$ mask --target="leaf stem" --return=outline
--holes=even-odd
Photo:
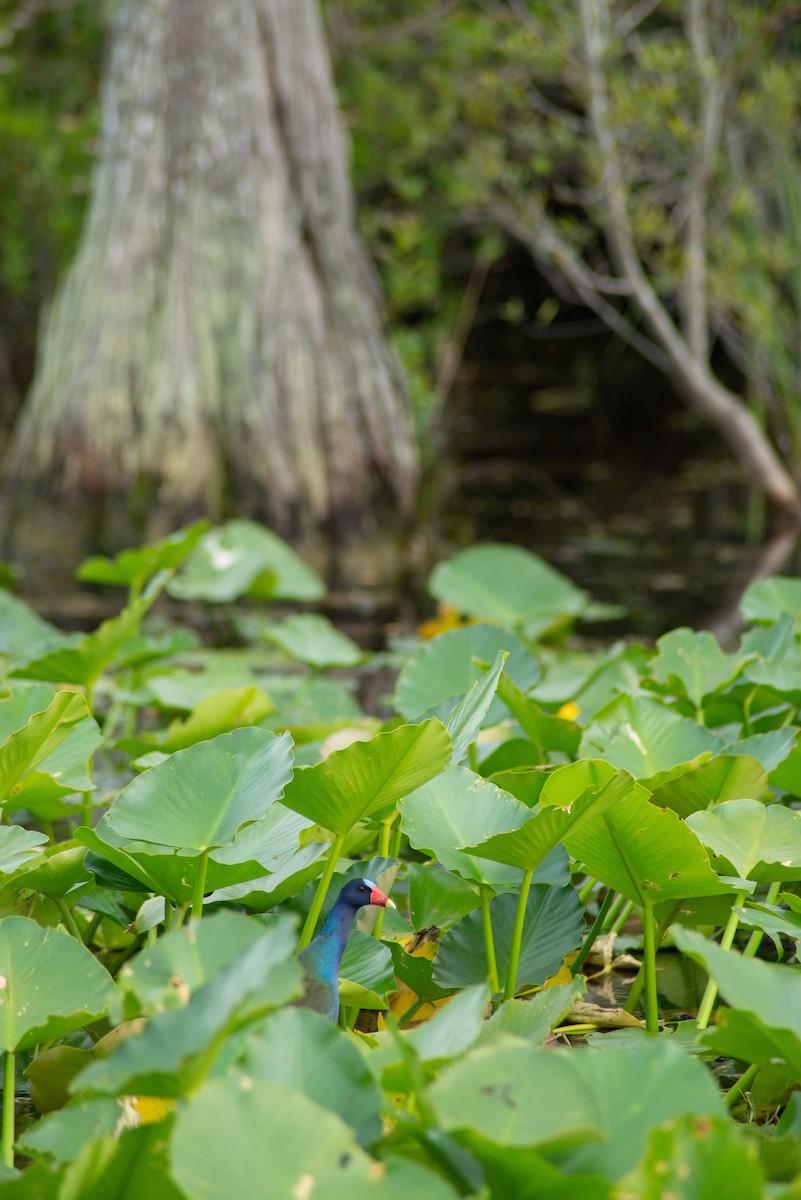
[[[504,999],[509,1000],[515,995],[523,932],[526,913],[527,902],[533,875],[533,870],[525,870],[521,884],[508,962]]]
[[[479,891],[484,942],[488,971],[488,978],[491,995],[498,995],[500,988],[490,909],[490,887],[485,884],[479,884]]]
[[[737,1101],[741,1098],[748,1089],[756,1076],[760,1068],[760,1064],[756,1063],[752,1063],[729,1090],[725,1098],[725,1102],[728,1108],[732,1108]]]
[[[656,967],[656,943],[655,922],[652,903],[646,901],[642,910],[643,942],[643,967],[645,983],[645,1006],[646,1028],[648,1033],[659,1033],[658,995],[657,990]]]
[[[332,878],[345,841],[346,834],[337,834],[329,852],[325,869],[319,883],[299,939],[298,951],[302,950],[311,940]]]
[[[755,956],[761,942],[763,935],[762,930],[755,929],[752,933],[747,944],[743,952],[743,957],[750,958]],[[769,905],[775,904],[781,887],[781,881],[776,881],[771,883],[765,898],[765,903]]]
[[[615,895],[613,890],[609,889],[600,907],[593,923],[576,958],[570,966],[571,975],[577,976],[603,926],[606,915],[613,902]]]
[[[379,841],[378,852],[381,857],[385,858],[389,857],[390,838],[394,821],[397,814],[397,809],[387,818],[381,822],[381,831]],[[373,928],[372,935],[376,939],[380,938],[381,934],[385,910],[384,908],[380,908]]]
[[[710,977],[707,982],[706,987],[697,1014],[696,1021],[698,1029],[706,1029],[709,1024],[717,995],[718,990],[716,982]],[[720,942],[721,948],[728,950],[732,946],[739,923],[739,915],[733,905]]]
[[[15,1116],[15,1086],[16,1070],[15,1053],[12,1049],[5,1054],[2,1114],[2,1157],[4,1165],[13,1169],[14,1165]]]
[[[207,849],[201,854],[196,871],[193,891],[192,912],[193,917],[198,918],[202,915],[207,873],[209,855],[210,851]]]
[[[64,925],[70,934],[79,942],[83,944],[84,940],[79,930],[73,913],[63,897],[57,897],[57,905],[61,913]]]

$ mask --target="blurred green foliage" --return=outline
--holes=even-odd
[[[89,191],[97,121],[97,99],[104,39],[104,4],[94,0],[0,0],[0,199],[0,353],[4,356],[11,379],[21,390],[28,382],[40,308],[51,297],[57,278],[74,254]],[[0,396],[0,415],[7,416],[8,397]]]
[[[435,425],[471,325],[492,316],[519,319],[508,297],[488,298],[481,290],[489,265],[543,212],[565,243],[601,274],[612,270],[603,240],[597,187],[601,165],[597,147],[588,133],[579,5],[556,5],[546,0],[327,0],[322,0],[343,111],[349,128],[362,233],[382,277],[392,337],[408,373],[423,446]],[[686,2],[666,0],[654,7],[609,1],[613,31],[605,61],[612,119],[625,176],[631,223],[643,264],[666,306],[676,309],[685,265],[686,186],[699,139],[705,75],[725,88],[720,134],[706,186],[708,308],[713,341],[720,340],[745,381],[744,390],[788,460],[801,461],[798,342],[801,331],[801,274],[796,249],[801,238],[801,93],[797,86],[801,40],[796,7],[781,0],[707,0],[709,54],[700,67],[689,43]],[[11,421],[6,361],[21,393],[29,382],[38,316],[77,244],[90,183],[104,38],[113,0],[0,0],[0,392],[0,425]],[[559,316],[560,299],[534,318],[543,326]]]

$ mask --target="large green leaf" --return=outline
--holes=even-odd
[[[66,739],[70,737],[80,723],[86,721],[97,734],[97,725],[89,718],[86,701],[83,695],[75,691],[66,690],[57,692],[44,710],[31,715],[25,724],[9,735],[0,749],[0,802],[21,808],[21,804],[16,798],[27,776],[43,765]]]
[[[746,958],[732,950],[726,950],[692,930],[674,926],[671,931],[677,946],[705,968],[731,1008],[719,1007],[716,1016],[716,1026],[705,1033],[704,1041],[721,1053],[730,1054],[741,1060],[762,1063],[776,1059],[786,1062],[794,1072],[796,1081],[801,1082],[801,977],[796,967],[765,962],[754,958]]]
[[[653,790],[668,779],[674,777],[677,767],[687,771],[705,755],[706,759],[724,748],[721,739],[692,720],[683,718],[661,703],[647,698],[621,695],[604,708],[586,729],[581,744],[582,756],[601,758],[628,772]]]
[[[445,1181],[415,1163],[392,1160],[378,1164],[357,1145],[354,1133],[341,1119],[300,1092],[248,1074],[232,1075],[213,1081],[200,1091],[177,1117],[170,1153],[174,1178],[188,1196],[212,1200],[265,1200],[265,1180],[272,1200],[301,1200],[313,1197],[328,1200],[406,1200],[414,1194],[429,1200],[455,1200],[455,1194]]]
[[[297,770],[283,797],[285,805],[335,833],[346,834],[363,817],[383,818],[390,814],[403,797],[441,772],[451,758],[452,744],[448,733],[438,720],[432,719],[417,725],[405,725],[362,742],[355,742],[314,766]]]
[[[451,766],[440,775],[405,798],[399,805],[401,827],[414,848],[433,855],[443,866],[470,881],[498,886],[515,886],[521,878],[518,870],[467,854],[458,847],[473,845],[485,836],[517,828],[530,818],[530,810],[511,796],[466,768]]]
[[[76,570],[76,579],[90,582],[123,586],[130,588],[141,589],[145,582],[159,571],[176,569],[191,552],[198,541],[209,529],[209,521],[202,519],[185,528],[180,529],[161,539],[136,548],[126,548],[112,559],[104,556],[97,556],[84,560]]]
[[[562,842],[570,831],[578,832],[583,824],[619,802],[638,786],[626,772],[617,771],[604,761],[585,760],[559,769],[552,774],[542,789],[538,811],[517,829],[498,834],[477,845],[464,847],[466,852],[526,870],[535,870],[549,853]]]
[[[716,804],[735,799],[758,799],[769,794],[767,775],[761,764],[755,759],[746,755],[725,755],[718,755],[676,778],[670,780],[653,791],[652,800],[658,807],[670,807],[681,817]]]
[[[740,600],[740,609],[744,618],[749,621],[771,624],[775,623],[784,615],[788,615],[798,622],[801,611],[801,580],[793,577],[772,576],[768,578],[756,580],[749,585]]]
[[[3,1002],[0,1011],[0,1048],[4,1051],[20,1050],[51,1039],[84,1025],[102,1015],[108,1003],[113,984],[107,972],[86,948],[69,935],[53,928],[44,928],[24,917],[11,916],[0,920],[0,992]]]
[[[555,751],[574,757],[578,751],[582,732],[573,721],[544,712],[540,705],[517,688],[505,672],[498,685],[498,695],[517,721],[530,741],[539,751],[541,761],[548,761],[548,752]]]
[[[153,745],[163,752],[172,753],[234,729],[256,725],[273,711],[273,704],[262,689],[254,685],[240,688],[224,689],[204,697],[186,719],[176,718],[162,735],[155,735],[152,739]]]
[[[301,892],[306,886],[321,874],[323,867],[322,856],[330,850],[330,843],[313,842],[299,848],[292,856],[268,875],[258,876],[243,882],[222,887],[214,891],[206,899],[206,906],[217,903],[236,902],[253,912],[261,913],[266,912]]]
[[[517,978],[519,985],[539,985],[560,969],[565,955],[580,946],[584,931],[583,908],[574,888],[533,884],[528,897]],[[483,927],[480,912],[471,912],[444,935],[434,965],[433,980],[442,988],[458,988],[485,981],[488,975]],[[505,894],[495,897],[490,904],[500,986],[504,986],[517,909],[517,895]]]
[[[20,656],[11,674],[16,677],[35,680],[44,680],[90,687],[113,663],[117,655],[128,639],[138,631],[144,618],[166,582],[166,572],[154,578],[141,596],[132,601],[117,615],[104,621],[97,629],[75,640],[72,644],[25,659]]]
[[[490,624],[478,623],[446,632],[425,643],[404,665],[396,682],[393,703],[397,711],[408,721],[432,714],[444,719],[467,692],[482,679],[484,672],[479,664],[494,663],[499,653],[508,652],[505,670],[516,686],[525,691],[539,678],[539,667],[524,645],[510,632]],[[506,710],[500,700],[495,700],[488,710],[487,721],[491,722],[503,718]]]
[[[743,667],[747,657],[740,654],[728,655],[723,652],[714,636],[709,631],[696,631],[682,627],[663,635],[657,642],[658,652],[651,665],[650,674],[655,680],[668,686],[678,695],[686,695],[696,708],[700,708],[705,697],[721,689],[735,679]]]
[[[263,729],[247,728],[227,733],[180,751],[133,780],[113,802],[106,816],[109,828],[122,837],[200,853],[215,847],[230,845],[241,826],[264,816],[271,804],[281,796],[292,772],[291,738],[285,734],[278,737]]]
[[[153,946],[147,946],[134,958],[123,965],[118,977],[123,990],[134,995],[144,1014],[150,1016],[167,1009],[184,1007],[197,989],[216,977],[224,968],[262,936],[264,928],[241,914],[221,912],[164,934]]]
[[[445,869],[439,864],[424,865],[411,862],[406,866],[409,885],[409,914],[414,929],[422,930],[433,926],[444,931],[479,906],[479,896],[476,890],[468,885],[457,875]]]
[[[642,1154],[651,1129],[669,1119],[689,1113],[705,1116],[724,1116],[724,1106],[717,1088],[705,1067],[678,1048],[663,1041],[643,1038],[642,1044],[630,1049],[538,1049],[518,1041],[477,1048],[443,1072],[441,1078],[428,1088],[427,1099],[442,1126],[451,1131],[471,1131],[506,1148],[557,1145],[573,1140],[577,1149],[560,1153],[561,1166],[572,1172],[587,1172],[618,1179],[634,1166]]]
[[[113,1135],[120,1122],[121,1111],[117,1100],[107,1097],[76,1100],[62,1109],[47,1115],[40,1121],[24,1130],[18,1141],[19,1148],[27,1155],[47,1155],[59,1162],[70,1162],[78,1155],[83,1145],[93,1138]]]
[[[728,1196],[743,1200],[765,1200],[764,1175],[760,1167],[758,1145],[741,1127],[728,1120],[685,1116],[679,1117],[652,1131],[648,1152],[640,1165],[627,1181],[633,1195],[651,1198],[676,1196],[691,1197],[695,1200],[718,1200]]]
[[[0,825],[0,874],[12,874],[25,864],[41,856],[43,846],[47,845],[48,839],[46,835],[34,830],[29,830],[17,825]]]
[[[340,631],[324,616],[314,613],[296,613],[278,623],[262,625],[260,631],[262,636],[280,647],[291,658],[318,668],[329,667],[352,667],[364,659],[366,655],[352,639]]]
[[[753,799],[730,800],[709,811],[698,812],[687,817],[686,822],[708,849],[727,860],[741,878],[749,878],[760,882],[801,879],[801,813],[778,805],[765,805]]]
[[[336,1027],[316,1013],[296,1008],[274,1013],[263,1026],[248,1037],[244,1059],[249,1073],[256,1079],[269,1081],[303,1093],[322,1107],[341,1116],[353,1130],[362,1146],[377,1140],[381,1132],[382,1095],[361,1053]]]
[[[42,618],[24,602],[0,586],[0,654],[10,659],[28,661],[70,639],[53,625]]]
[[[166,1150],[166,1131],[160,1123],[126,1130],[118,1137],[108,1136],[92,1139],[83,1145],[75,1159],[64,1169],[62,1189],[58,1197],[78,1197],[82,1200],[138,1200],[141,1196],[153,1200],[186,1200],[170,1178]],[[170,1118],[165,1122],[169,1129]]]
[[[585,865],[587,871],[640,905],[667,900],[724,893],[730,890],[712,870],[707,854],[697,837],[671,809],[661,810],[649,802],[643,788],[635,788],[616,804],[569,831],[564,840],[568,850]]]
[[[532,552],[516,546],[499,544],[486,544],[473,547],[436,566],[429,580],[428,589],[434,597],[449,604],[464,615],[491,620],[510,627],[525,627],[533,635],[580,615],[587,607],[589,596]]]
[[[476,682],[448,714],[444,723],[453,743],[452,762],[457,763],[462,760],[470,743],[474,741],[490,708],[508,653],[502,650],[497,656],[494,663],[482,678]]]
[[[108,1057],[94,1062],[75,1079],[71,1090],[75,1093],[86,1090],[112,1094],[179,1095],[196,1087],[209,1070],[228,1033],[251,1018],[287,1001],[299,992],[300,970],[294,955],[296,940],[293,921],[278,918],[260,937],[217,972],[215,976],[192,993],[185,1007],[156,1013],[141,1032],[120,1042]]]
[[[310,601],[319,600],[326,590],[319,576],[301,560],[285,542],[270,530],[249,520],[236,519],[208,532],[167,588],[170,594],[179,599],[198,599],[220,602],[231,601],[246,594],[262,599],[292,599]]]

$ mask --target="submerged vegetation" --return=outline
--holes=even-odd
[[[588,648],[575,629],[604,615],[591,598],[532,554],[506,545],[477,546],[436,567],[428,584],[441,612],[423,631],[371,656],[311,607],[323,600],[321,580],[272,533],[246,521],[212,529],[202,522],[145,547],[81,564],[80,579],[127,592],[119,612],[88,634],[64,633],[0,590],[0,801],[2,1051],[5,1055],[0,1196],[181,1198],[374,1196],[591,1198],[719,1195],[797,1197],[801,1172],[801,978],[796,960],[801,914],[800,581],[771,577],[747,589],[739,645],[725,652],[710,634],[677,628],[651,646],[630,641]],[[398,909],[371,910],[350,937],[340,971],[340,1028],[293,1004],[303,989],[296,955],[345,881],[366,876],[394,898]],[[360,684],[378,670],[392,682],[378,712],[361,711]],[[704,995],[677,994],[676,979],[698,969]]]

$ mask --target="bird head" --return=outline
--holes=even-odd
[[[381,891],[373,881],[365,878],[358,878],[347,883],[341,891],[337,902],[347,904],[356,909],[366,905],[395,908],[394,902]]]

